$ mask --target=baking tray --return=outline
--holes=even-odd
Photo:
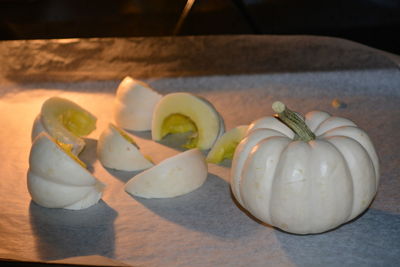
[[[1,66],[0,71],[0,122],[3,128],[0,132],[0,257],[10,260],[48,262],[61,260],[65,263],[76,263],[73,258],[97,255],[104,257],[92,264],[148,266],[398,266],[400,251],[400,181],[399,177],[400,119],[400,74],[398,57],[355,43],[340,39],[309,36],[201,36],[169,38],[85,39],[10,41],[0,43]],[[377,149],[381,165],[381,180],[377,196],[368,210],[356,219],[329,232],[315,235],[292,235],[257,221],[238,207],[231,194],[229,184],[229,162],[219,165],[209,164],[209,175],[204,185],[193,193],[170,199],[143,199],[124,193],[124,184],[137,173],[113,171],[102,167],[95,156],[96,140],[101,132],[112,119],[112,103],[117,85],[127,75],[144,80],[162,94],[180,91],[201,95],[210,101],[223,116],[227,130],[242,124],[248,124],[259,117],[272,114],[271,105],[274,100],[281,100],[294,110],[303,113],[315,109],[324,110],[332,114],[350,118],[368,132]],[[83,106],[98,117],[97,129],[86,139],[87,145],[81,157],[94,175],[107,184],[102,200],[90,208],[78,211],[43,208],[32,202],[26,187],[31,128],[43,102],[52,95],[70,99]],[[144,153],[150,155],[156,163],[180,152],[179,148],[151,141],[150,132],[131,132]],[[340,109],[330,105],[334,98],[345,104]],[[114,261],[108,264],[106,258]]]

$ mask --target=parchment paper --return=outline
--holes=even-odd
[[[50,261],[92,255],[100,255],[125,264],[145,266],[398,266],[400,257],[400,181],[399,177],[400,119],[400,72],[398,66],[389,58],[377,51],[364,46],[338,39],[303,36],[286,37],[268,36],[220,36],[214,37],[104,39],[1,42],[0,50],[2,60],[0,78],[0,160],[0,254],[19,260]],[[148,82],[161,93],[184,91],[200,95],[212,102],[225,120],[227,130],[242,124],[248,124],[259,117],[272,114],[271,105],[274,100],[282,100],[294,110],[303,113],[313,109],[324,110],[336,115],[350,118],[368,132],[376,147],[381,161],[381,182],[377,196],[369,209],[353,221],[324,234],[302,236],[289,234],[259,222],[240,208],[231,195],[229,185],[229,162],[219,165],[209,164],[209,175],[204,185],[193,193],[170,199],[145,199],[133,197],[124,192],[124,184],[137,173],[115,171],[103,168],[95,156],[96,140],[101,132],[112,119],[112,104],[116,87],[125,74]],[[102,200],[93,207],[79,211],[42,208],[32,202],[26,187],[31,126],[44,100],[55,95],[70,99],[83,106],[98,117],[97,129],[86,139],[87,145],[81,157],[94,175],[107,184]],[[144,153],[151,156],[156,163],[179,152],[180,149],[151,141],[149,132],[131,132]],[[332,107],[331,102],[335,97],[346,105],[339,109]]]

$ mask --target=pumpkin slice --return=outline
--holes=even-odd
[[[211,163],[220,164],[223,160],[228,159],[232,160],[234,153],[235,149],[240,142],[245,136],[247,132],[248,126],[246,125],[242,125],[234,128],[224,133],[216,142],[212,148],[209,152],[206,159],[207,162]]]
[[[141,81],[133,79],[128,76],[120,83],[116,93],[116,98],[114,106],[114,118],[117,126],[130,130],[139,131],[145,131],[151,129],[152,114],[156,103],[161,99],[162,95],[153,90],[149,85]]]
[[[195,190],[200,187],[206,181],[208,170],[204,155],[197,149],[192,149],[176,155],[165,160],[153,167],[137,175],[127,182],[125,189],[127,192],[135,196],[146,198],[170,198],[186,194]]]
[[[66,145],[61,143],[48,135],[47,133],[43,132],[35,139],[30,152],[28,178],[28,190],[34,202],[44,207],[53,208],[78,209],[83,209],[91,206],[98,202],[101,197],[105,185],[98,180],[85,168],[86,166],[81,160],[70,151],[72,145]]]
[[[81,137],[89,135],[96,127],[96,117],[89,112],[70,100],[58,97],[52,97],[45,101],[42,106],[40,114],[35,119],[32,131],[32,141],[42,132],[46,132],[51,136],[63,143],[72,145],[72,153],[77,155],[81,152],[85,145],[84,141]]]
[[[97,154],[100,161],[105,167],[119,170],[128,171],[136,171],[146,169],[152,167],[153,163],[144,156],[141,153],[138,146],[135,142],[133,138],[125,131],[111,124],[109,124],[107,128],[103,131],[99,138],[97,148]]]
[[[224,132],[224,123],[222,118],[212,104],[204,99],[189,93],[178,92],[180,93],[172,93],[163,97],[156,106],[153,114],[152,125],[152,140],[159,141],[169,134],[192,132],[192,136],[184,147],[189,148],[198,148],[204,150],[210,149],[214,143]]]

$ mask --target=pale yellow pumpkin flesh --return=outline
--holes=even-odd
[[[243,125],[234,128],[227,132],[218,139],[208,154],[206,159],[208,163],[213,163],[218,164],[226,159],[231,160],[237,147],[241,140],[245,137],[248,127]]]
[[[181,114],[173,114],[169,116],[163,121],[161,132],[161,136],[164,137],[169,134],[183,133],[187,133],[188,132],[192,133],[190,138],[189,139],[186,144],[182,146],[189,149],[196,147],[198,142],[198,131],[196,126],[194,122],[188,117]]]
[[[64,111],[58,116],[58,120],[72,133],[77,136],[85,136],[91,133],[96,127],[96,119],[90,116],[86,113],[73,109],[68,109]]]
[[[58,140],[55,140],[56,144],[70,157],[84,168],[86,169],[87,167],[87,165],[74,154],[72,152],[73,145],[69,144],[67,144],[63,143]]]

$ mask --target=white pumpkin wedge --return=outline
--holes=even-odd
[[[60,143],[46,133],[41,133],[35,139],[31,148],[29,159],[29,168],[27,178],[28,190],[34,202],[41,206],[49,208],[60,208],[76,210],[87,208],[97,203],[101,197],[105,185],[94,177],[86,168],[86,165],[76,156],[71,151],[72,146],[67,144]]]
[[[240,125],[226,132],[219,138],[217,140],[207,155],[206,160],[209,163],[213,163],[218,164],[226,159],[230,160],[233,158],[234,152],[237,146],[240,142],[245,136],[247,132],[248,126],[246,125]]]
[[[353,122],[345,118],[330,116],[327,112],[315,111],[307,113],[304,120],[298,114],[288,109],[282,102],[275,102],[272,109],[277,113],[276,117],[267,117],[260,120],[271,122],[250,130],[236,149],[232,165],[231,176],[231,186],[233,194],[240,204],[253,215],[264,222],[288,232],[299,234],[321,233],[332,229],[351,220],[359,215],[369,206],[377,191],[379,180],[379,167],[378,156],[368,135]]]
[[[114,119],[117,126],[125,129],[137,131],[144,131],[151,130],[152,115],[155,106],[162,97],[162,95],[158,93],[145,83],[127,76],[122,80],[117,89],[114,107]]]
[[[97,154],[100,161],[105,167],[118,170],[127,171],[137,171],[146,169],[152,167],[154,164],[141,153],[138,146],[132,137],[125,131],[116,126],[109,124],[107,128],[102,133],[99,138],[97,145]]]
[[[135,196],[146,198],[170,198],[180,196],[191,192],[202,186],[206,179],[208,174],[208,170],[204,155],[197,149],[191,149],[166,159],[153,167],[135,176],[128,181],[125,187],[125,191]]]
[[[82,137],[86,136],[96,129],[96,117],[86,110],[77,104],[67,99],[58,97],[51,97],[44,102],[42,106],[39,114],[35,119],[31,135],[32,141],[42,132],[46,132],[51,136],[63,143],[72,145],[72,152],[76,155],[80,153],[84,147],[85,143]]]
[[[189,148],[198,148],[202,150],[206,150],[211,148],[215,142],[225,131],[223,119],[212,104],[206,100],[193,94],[181,92],[165,95],[157,104],[153,113],[152,122],[152,140],[159,141],[167,135],[170,134],[192,132],[192,136],[184,147]]]

